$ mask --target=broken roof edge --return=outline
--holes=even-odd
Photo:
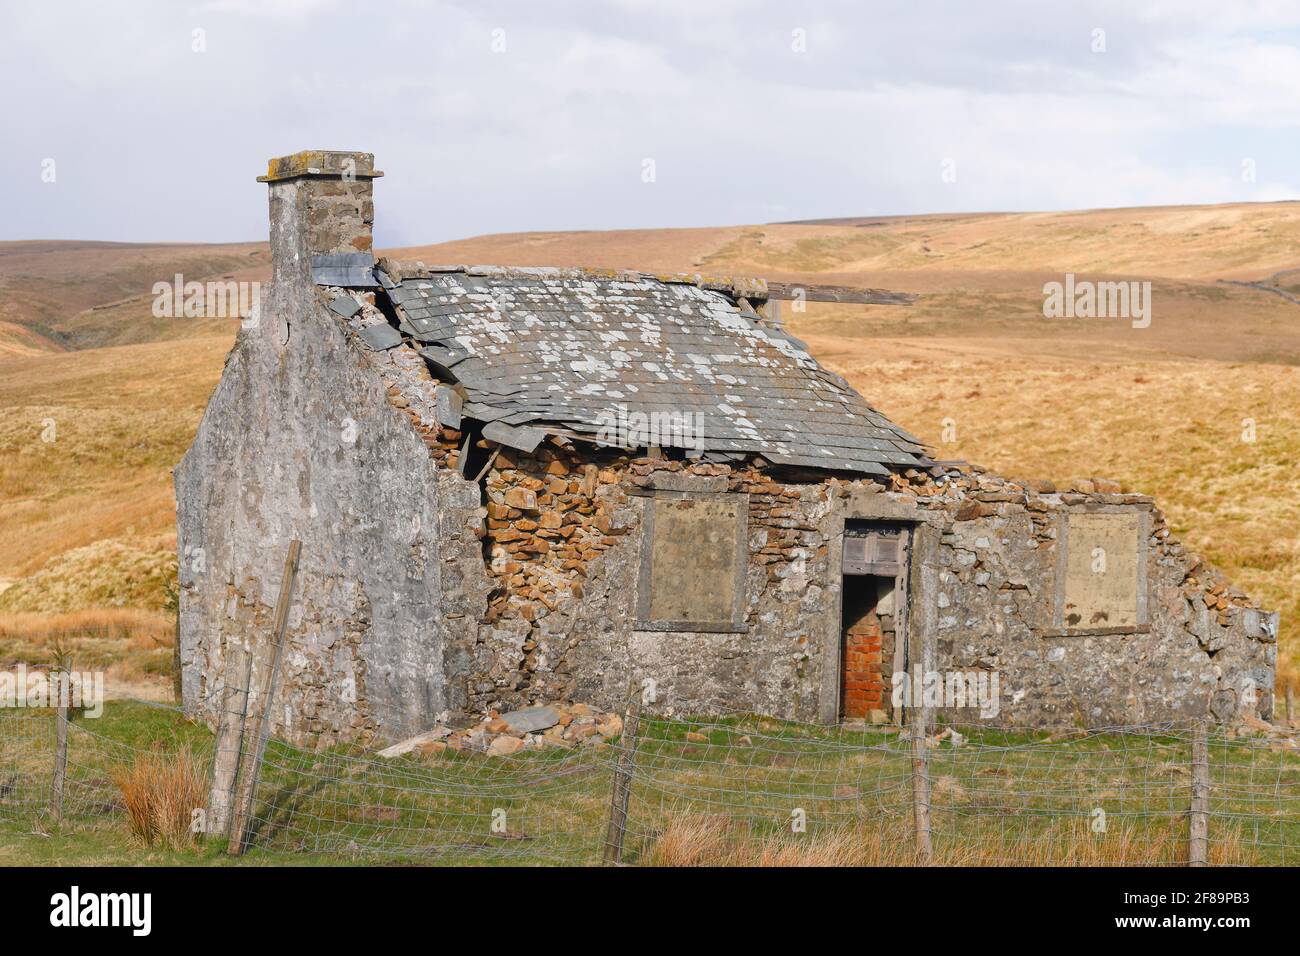
[[[734,301],[762,302],[775,299],[867,304],[910,305],[918,296],[912,293],[867,288],[768,281],[764,278],[715,275],[699,273],[660,273],[626,269],[587,267],[519,266],[446,264],[427,265],[422,260],[404,260],[382,257],[376,265],[391,281],[399,283],[408,279],[430,278],[451,273],[488,277],[611,279],[626,281],[657,281],[666,285],[689,285],[726,295]]]
[[[684,452],[684,459],[713,462],[749,463],[758,467],[796,468],[822,474],[825,478],[849,476],[877,480],[915,470],[938,477],[949,472],[939,467],[924,453],[914,453],[915,460],[909,463],[893,462],[871,462],[838,457],[824,458],[758,447],[702,448],[679,442],[642,442],[623,444],[568,427],[564,423],[537,418],[520,424],[483,419],[467,411],[458,417],[454,425],[440,420],[442,426],[473,432],[494,444],[530,453],[546,439],[556,438],[590,447],[594,451],[620,451],[631,455],[652,449]],[[437,383],[441,388],[449,383]]]
[[[767,283],[762,278],[717,276],[698,273],[654,273],[631,269],[587,267],[475,265],[461,264],[440,264],[428,265],[421,260],[400,260],[383,256],[376,265],[391,279],[399,283],[408,279],[431,278],[449,273],[461,273],[472,276],[495,277],[593,279],[610,279],[628,281],[654,280],[666,284],[683,284],[726,293],[733,298],[739,297],[765,299],[768,293]]]
[[[794,469],[818,475],[820,480],[842,477],[858,480],[882,481],[892,475],[907,470],[934,471],[922,463],[907,467],[870,463],[830,463],[803,456],[791,456],[750,449],[729,451],[714,449],[695,450],[679,445],[634,444],[623,445],[576,432],[550,423],[539,421],[513,427],[500,422],[483,422],[466,415],[464,422],[478,421],[478,435],[493,445],[509,448],[530,454],[546,440],[556,438],[566,441],[569,445],[584,444],[596,452],[621,452],[635,459],[653,459],[652,449],[660,452],[683,451],[685,461],[718,464],[749,465],[762,469]]]

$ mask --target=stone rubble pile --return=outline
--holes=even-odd
[[[428,755],[451,751],[481,752],[491,756],[506,756],[523,750],[556,747],[569,749],[581,746],[598,746],[622,734],[623,722],[620,714],[597,711],[585,703],[558,703],[528,707],[503,714],[491,711],[476,724],[461,729],[441,725],[379,751],[377,755],[388,759],[408,754]]]
[[[1281,718],[1271,722],[1263,720],[1250,713],[1239,718],[1237,722],[1227,728],[1226,734],[1229,739],[1241,737],[1248,738],[1263,738],[1269,742],[1273,750],[1300,750],[1300,721],[1287,721]]]

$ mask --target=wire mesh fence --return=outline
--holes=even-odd
[[[1185,864],[1201,855],[1209,865],[1271,865],[1300,863],[1300,756],[1294,731],[1156,726],[1026,732],[946,725],[914,739],[906,727],[802,725],[753,714],[709,718],[640,716],[619,737],[556,748],[532,739],[510,755],[441,746],[384,759],[353,745],[314,751],[271,738],[262,749],[251,732],[239,746],[240,762],[262,760],[246,821],[249,853],[318,854],[342,860],[430,863],[596,864],[611,859],[629,865],[808,864],[887,865]],[[209,770],[201,792],[209,795],[218,753],[212,732],[173,709],[139,702],[112,702],[99,721],[74,717],[68,729],[61,818],[64,829],[122,829],[128,812],[118,778],[133,762],[185,752]],[[56,716],[49,710],[0,710],[0,824],[48,827],[57,754]],[[1196,847],[1198,821],[1204,828],[1203,847]]]
[[[507,861],[583,864],[597,858],[599,848],[598,824],[608,798],[601,784],[609,778],[604,760],[590,749],[501,756],[457,752],[434,761],[396,760],[341,754],[316,755],[273,740],[266,750],[262,780],[249,824],[250,844],[349,854],[371,854],[460,863]]]
[[[1190,830],[1196,813],[1195,726],[1148,726],[1027,733],[948,725],[914,741],[908,730],[896,728],[819,728],[745,716],[722,721],[643,720],[633,777],[625,859],[663,864],[800,862],[889,865],[929,862],[948,865],[1185,865],[1193,855]],[[1207,829],[1204,863],[1262,865],[1300,862],[1300,756],[1293,733],[1242,736],[1227,728],[1204,728],[1206,798],[1200,809]]]
[[[57,712],[50,709],[0,709],[0,820],[33,825],[41,830],[56,821],[72,825],[121,822],[125,808],[121,786],[115,778],[118,772],[135,764],[142,756],[151,755],[163,762],[174,760],[182,746],[205,764],[211,751],[210,736],[197,727],[172,728],[178,710],[140,701],[131,705],[155,716],[150,720],[134,721],[127,725],[119,721],[100,721],[72,716],[60,761]]]

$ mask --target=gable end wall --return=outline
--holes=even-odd
[[[407,418],[391,405],[368,352],[349,340],[342,325],[319,304],[313,289],[299,282],[274,283],[265,296],[256,327],[242,329],[191,448],[175,472],[181,593],[181,659],[186,712],[214,720],[224,687],[243,683],[231,645],[252,647],[259,679],[270,640],[270,621],[290,540],[302,539],[302,553],[273,716],[274,730],[296,741],[395,736],[427,728],[448,704],[444,676],[440,540],[452,533],[441,526],[440,498],[454,497]]]

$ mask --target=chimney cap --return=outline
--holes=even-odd
[[[271,159],[268,163],[267,175],[257,177],[258,182],[269,183],[298,178],[321,178],[340,179],[344,177],[369,180],[384,176],[381,171],[374,169],[374,157],[372,153],[349,151],[307,150],[287,156]]]

